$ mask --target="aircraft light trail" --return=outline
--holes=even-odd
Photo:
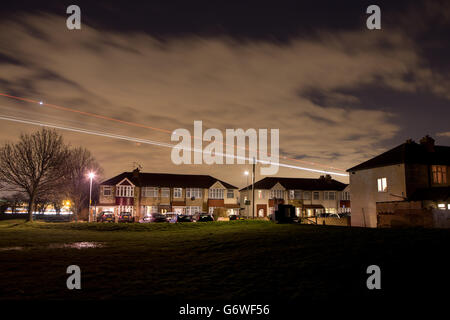
[[[48,123],[35,120],[26,119],[14,117],[0,115],[0,120],[12,121],[13,122],[48,127],[68,131],[93,135],[128,141],[133,142],[170,148],[183,149],[187,151],[200,152],[204,152],[203,150],[188,148],[182,148],[177,145],[151,140],[114,134],[112,133],[91,130]],[[279,166],[294,169],[307,171],[342,176],[346,177],[349,175],[343,173],[321,170],[297,166],[282,163],[278,163]],[[242,159],[250,162],[254,160],[246,157],[241,157],[234,155],[219,153],[215,153],[218,155],[238,159]],[[263,160],[256,159],[256,162],[262,164],[271,164],[271,162]]]
[[[3,96],[8,98],[40,105],[63,111],[81,114],[87,116],[118,123],[147,129],[167,133],[172,134],[173,131],[165,129],[150,126],[134,122],[122,120],[89,112],[84,111],[48,103],[44,103],[43,101],[24,98],[0,92],[0,96]],[[297,159],[281,155],[279,157],[285,160],[308,164],[314,166],[333,169],[338,171],[345,172],[345,170],[331,166],[317,163],[309,161]],[[203,140],[202,137],[195,137],[194,135],[193,139],[199,139]],[[245,150],[250,151],[246,146]],[[226,143],[223,144],[226,145]]]

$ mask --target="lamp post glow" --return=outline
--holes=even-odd
[[[95,178],[95,173],[93,172],[89,172],[88,175],[89,180],[90,178],[90,182],[89,199],[89,210],[88,221],[91,222],[91,208],[92,190],[92,183],[94,176]]]

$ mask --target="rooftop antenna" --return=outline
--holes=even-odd
[[[140,170],[138,171],[142,171],[143,167],[142,165],[141,165],[137,162],[133,162],[132,167],[133,171],[136,167],[137,168]]]

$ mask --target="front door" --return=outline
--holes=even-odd
[[[257,207],[256,213],[257,213],[256,217],[258,218],[262,218],[267,216],[267,205],[262,205],[258,204]]]

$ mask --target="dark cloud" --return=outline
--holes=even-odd
[[[171,131],[178,128],[193,130],[193,120],[202,120],[205,128],[280,128],[280,150],[298,161],[291,164],[307,166],[314,162],[345,169],[382,151],[393,143],[420,134],[398,119],[406,115],[422,113],[417,99],[414,113],[407,108],[420,94],[427,94],[427,103],[440,101],[432,111],[447,105],[449,97],[449,82],[445,75],[438,72],[431,66],[415,39],[399,28],[372,32],[359,28],[351,30],[350,26],[333,29],[333,19],[326,29],[318,25],[310,35],[294,33],[297,27],[269,22],[266,29],[290,38],[285,41],[275,41],[266,33],[246,28],[238,36],[231,30],[238,30],[239,20],[232,27],[223,22],[224,32],[207,32],[207,20],[183,29],[187,21],[183,20],[172,29],[160,27],[158,36],[145,29],[154,26],[151,22],[141,31],[139,22],[119,30],[98,18],[96,23],[84,23],[80,32],[69,32],[65,27],[65,17],[35,13],[1,22],[0,38],[1,76],[8,92],[35,99]],[[170,149],[72,133],[63,133],[72,144],[81,144],[91,149],[105,168],[108,176],[131,168],[134,162],[140,163],[146,171],[209,173],[238,185],[244,185],[243,166],[176,166],[170,162]],[[169,142],[170,134],[22,103],[0,98],[1,114],[21,115],[37,119],[159,141]],[[2,140],[15,139],[20,131],[34,128],[3,123]],[[280,169],[280,176],[316,176],[318,175],[290,169]],[[439,139],[447,139],[447,131],[441,126],[431,133],[440,132]],[[112,8],[105,11],[112,14],[111,22],[118,12]],[[88,11],[86,21],[93,20],[93,12]],[[176,31],[181,29],[193,31],[185,34]],[[152,9],[166,11],[164,5]]]

